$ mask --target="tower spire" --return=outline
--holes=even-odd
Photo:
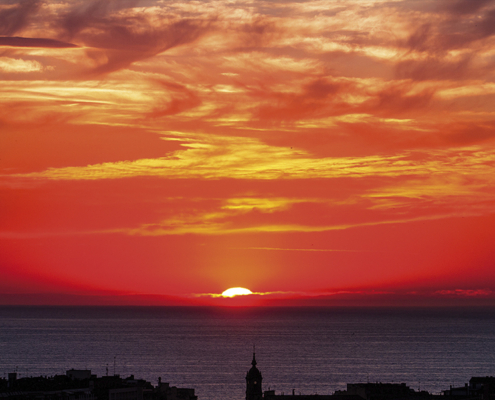
[[[261,373],[256,366],[257,364],[255,356],[255,346],[253,343],[253,352],[252,367],[248,372],[246,376],[246,400],[263,400],[262,387],[262,377]]]

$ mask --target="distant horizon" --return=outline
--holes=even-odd
[[[90,294],[44,293],[14,293],[8,294],[2,293],[0,297],[0,306],[18,305],[27,306],[120,306],[181,307],[275,307],[315,307],[330,308],[349,307],[364,308],[368,307],[385,308],[411,308],[488,307],[495,307],[495,300],[493,296],[470,297],[427,295],[397,294],[352,294],[328,296],[304,296],[289,298],[253,299],[248,296],[242,298],[198,300],[190,297],[174,297],[163,295],[133,294],[104,294],[100,295]]]

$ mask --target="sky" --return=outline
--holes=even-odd
[[[0,0],[0,304],[159,304],[170,305],[235,304],[308,305],[495,304],[495,0],[316,0],[300,1],[214,0],[196,1],[154,0],[88,1]],[[246,287],[255,294],[226,300],[217,296],[229,287]]]

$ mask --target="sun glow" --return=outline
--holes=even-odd
[[[233,287],[235,288],[230,288],[224,291],[222,294],[223,297],[227,297],[231,298],[237,296],[244,295],[248,295],[253,294],[250,290],[245,288],[239,287]]]

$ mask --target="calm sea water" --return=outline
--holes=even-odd
[[[114,372],[124,377],[133,374],[157,384],[158,377],[174,386],[195,388],[200,400],[219,399],[244,399],[245,375],[250,366],[254,343],[259,368],[263,375],[263,390],[273,389],[285,392],[329,394],[346,387],[346,383],[367,382],[404,382],[416,390],[420,388],[435,393],[454,385],[463,385],[472,376],[495,375],[495,309],[317,309],[313,308],[237,309],[135,307],[0,307],[0,372],[7,373],[16,369],[21,376],[31,376],[63,374],[68,369],[90,369],[99,376]]]

